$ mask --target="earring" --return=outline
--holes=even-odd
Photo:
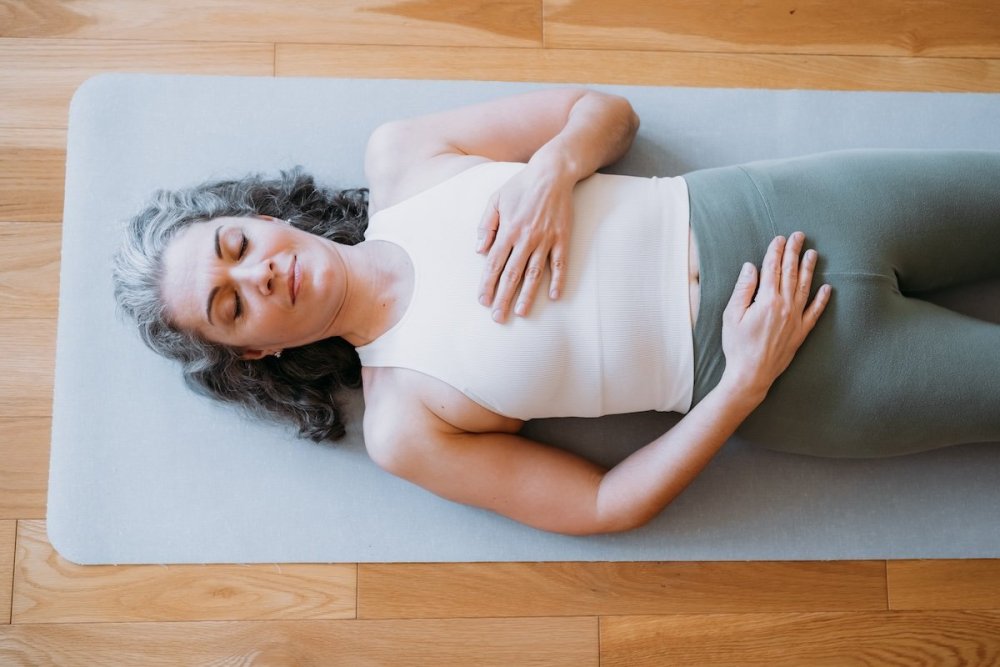
[[[282,351],[278,350],[280,351],[276,351],[273,355],[275,358],[279,358],[281,357]]]

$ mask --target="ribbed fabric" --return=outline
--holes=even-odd
[[[522,419],[568,416],[588,417],[649,410],[687,412],[692,401],[694,366],[688,283],[689,212],[687,186],[682,178],[645,178],[596,174],[578,184],[574,191],[574,219],[565,288],[558,301],[548,299],[548,269],[529,317],[510,316],[503,325],[492,321],[491,310],[478,304],[478,289],[486,257],[476,253],[477,228],[489,197],[525,165],[493,162],[477,165],[403,202],[378,212],[370,222],[365,241],[384,240],[397,244],[410,256],[416,277],[412,299],[400,322],[373,342],[357,349],[363,365],[409,368],[444,381],[483,406],[502,415]]]

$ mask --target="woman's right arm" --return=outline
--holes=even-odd
[[[510,433],[468,433],[454,429],[424,409],[394,411],[391,420],[387,414],[377,418],[382,423],[406,424],[402,427],[391,427],[392,434],[380,437],[366,431],[365,440],[371,458],[385,470],[448,500],[486,509],[538,529],[571,535],[586,535],[624,531],[640,527],[653,518],[692,481],[760,401],[743,392],[719,384],[672,429],[609,470],[575,454]]]
[[[450,500],[486,508],[540,529],[578,535],[628,530],[645,524],[686,488],[749,415],[763,401],[772,383],[785,369],[826,306],[830,294],[825,285],[810,304],[808,298],[817,256],[810,252],[799,262],[803,239],[794,235],[787,247],[782,236],[773,241],[764,260],[759,291],[756,270],[742,273],[724,314],[723,345],[728,365],[719,384],[668,432],[637,451],[609,471],[576,455],[507,433],[464,433],[422,408],[403,415],[394,410],[393,419],[366,419],[366,439],[368,424],[406,423],[406,431],[387,438],[373,437],[368,444],[375,460],[384,468]]]

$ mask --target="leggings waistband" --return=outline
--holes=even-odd
[[[700,267],[700,301],[698,317],[694,329],[694,383],[692,407],[702,400],[719,382],[726,365],[721,342],[722,316],[734,288],[743,262],[759,263],[775,233],[766,203],[745,170],[738,166],[695,171],[683,176],[688,185],[691,227],[697,241]]]

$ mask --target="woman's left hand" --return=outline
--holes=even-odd
[[[515,314],[526,317],[534,303],[546,266],[550,266],[549,297],[556,300],[561,293],[564,285],[569,238],[573,216],[572,195],[576,181],[563,175],[530,164],[509,180],[490,198],[478,229],[479,242],[477,253],[488,253],[487,263],[481,281],[479,292],[481,305],[493,308],[493,320],[505,322],[516,297]]]
[[[723,315],[722,344],[726,364],[721,383],[740,387],[741,392],[763,397],[775,381],[788,367],[830,301],[831,288],[829,284],[822,285],[810,302],[811,285],[819,256],[814,249],[801,254],[805,243],[805,234],[796,231],[787,239],[780,235],[773,239],[766,253],[758,282],[756,266],[746,263]]]

